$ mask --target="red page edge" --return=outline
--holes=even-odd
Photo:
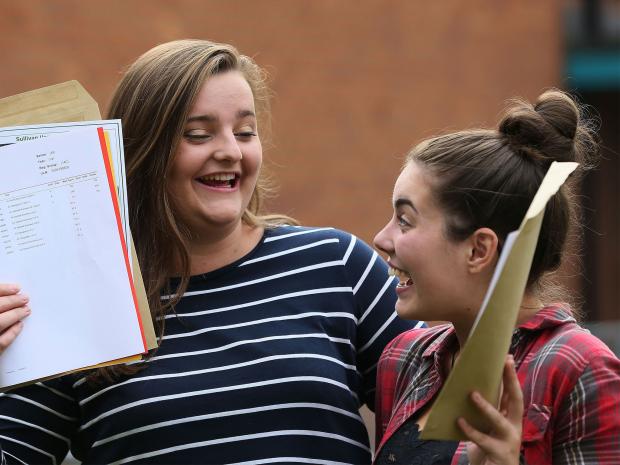
[[[104,161],[108,183],[113,204],[119,234],[130,285],[133,301],[139,324],[144,350],[143,354],[148,352],[142,321],[138,307],[138,302],[128,257],[127,245],[125,241],[120,218],[120,212],[113,179],[104,131],[102,127],[98,127],[97,130],[101,149]]]

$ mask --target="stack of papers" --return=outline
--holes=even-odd
[[[149,349],[156,347],[156,339],[129,227],[122,143],[122,128],[119,120],[92,121],[0,128],[0,282],[17,282],[30,298],[29,306],[33,309],[16,341],[0,356],[0,390],[77,370],[138,359]],[[0,125],[7,110],[0,103]],[[57,101],[53,110],[62,116]],[[23,105],[25,97],[17,100]]]

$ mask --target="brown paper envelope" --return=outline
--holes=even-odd
[[[96,102],[77,81],[73,80],[0,99],[0,127],[34,124],[97,120],[102,119]]]
[[[469,401],[469,394],[475,390],[494,405],[498,404],[500,386],[505,358],[508,352],[537,242],[546,204],[576,168],[578,163],[568,162],[553,162],[542,182],[517,232],[512,248],[507,247],[511,236],[506,239],[506,244],[490,285],[476,321],[456,363],[432,407],[423,430],[420,435],[420,439],[463,440],[467,439],[455,422],[458,417],[463,417],[478,430],[488,432],[490,428],[489,420]]]
[[[130,237],[130,247],[132,256],[132,274],[137,297],[140,316],[142,321],[143,329],[147,347],[150,350],[156,348],[158,345],[146,292],[143,279],[134,244],[133,237]]]
[[[20,125],[80,121],[100,120],[101,116],[96,102],[76,80],[74,80],[30,91],[0,99],[0,127]],[[139,312],[142,322],[145,339],[149,350],[158,346],[143,280],[132,239],[129,244],[131,248],[134,285],[138,301]],[[108,365],[114,362],[109,362],[101,365]]]

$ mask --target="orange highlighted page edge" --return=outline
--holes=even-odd
[[[138,302],[138,307],[142,321],[142,327],[146,341],[148,350],[155,349],[158,345],[151,314],[140,268],[136,253],[135,246],[130,235],[130,243],[127,245],[132,254],[131,258],[132,262],[132,274]],[[112,152],[110,148],[110,136],[108,131],[104,130],[106,145],[110,162],[114,183],[116,185],[116,175],[112,158]]]
[[[128,257],[127,246],[125,241],[120,218],[120,211],[116,194],[112,171],[109,159],[110,159],[108,152],[103,128],[99,127],[97,130],[107,176],[108,182],[116,219],[116,221],[124,257],[125,263],[134,303],[134,307],[140,328],[141,337],[143,343],[144,353],[148,352],[147,344],[145,338],[142,320],[138,307],[138,302]]]

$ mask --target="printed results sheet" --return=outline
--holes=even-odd
[[[106,168],[106,156],[103,132],[92,126],[87,128],[7,146],[0,148],[0,282],[19,282],[28,292],[33,312],[19,337],[0,357],[0,388],[144,352],[145,345],[130,277],[129,264],[119,222],[120,212],[114,204],[110,167]]]
[[[19,142],[38,140],[49,136],[61,134],[80,129],[101,127],[109,134],[110,154],[115,174],[115,184],[119,202],[122,225],[126,243],[130,244],[130,235],[128,207],[126,181],[121,119],[115,120],[104,120],[63,123],[43,124],[0,128],[0,147],[7,144],[13,144]],[[131,251],[128,249],[129,256],[131,264]]]

